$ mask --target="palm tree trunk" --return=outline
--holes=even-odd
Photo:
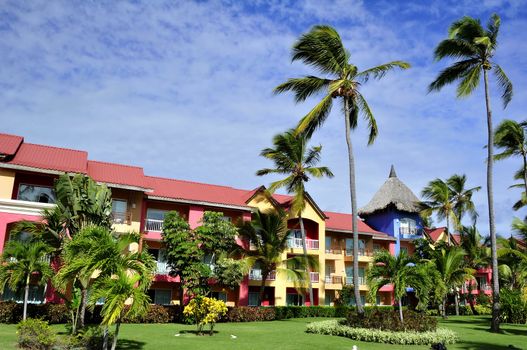
[[[459,316],[459,302],[458,293],[456,289],[454,292],[455,304],[455,308],[456,316]]]
[[[447,231],[447,244],[449,247],[451,243],[450,238],[450,227],[449,214],[448,212],[446,217]]]
[[[307,253],[307,246],[306,237],[303,220],[303,219],[300,213],[299,216],[298,214],[299,220],[302,238],[303,254],[304,254],[305,264],[306,271],[308,271],[308,282],[310,301],[310,306],[314,306],[313,291],[312,284],[310,275],[309,270],[308,258]]]
[[[109,326],[108,328],[107,324],[104,328],[103,335],[103,343],[102,350],[107,350],[108,346]]]
[[[111,350],[115,350],[116,349],[118,337],[120,325],[121,325],[121,321],[120,317],[117,321],[116,325],[115,332],[112,344]]]
[[[402,307],[402,302],[400,298],[398,299],[399,311],[399,315],[401,323],[404,324],[404,321]]]
[[[344,97],[345,127],[345,133],[348,150],[350,191],[351,199],[353,242],[353,280],[355,300],[358,314],[362,316],[364,314],[364,310],[360,296],[359,275],[358,252],[358,239],[357,206],[355,172],[355,168],[352,143],[350,134],[351,130],[350,121],[350,108],[348,98]]]
[[[496,241],[495,222],[493,196],[493,145],[494,141],[493,136],[492,115],[490,101],[487,70],[484,68],[484,75],[485,95],[487,115],[488,140],[487,149],[488,153],[487,158],[487,189],[489,218],[489,230],[491,241],[492,274],[492,288],[493,300],[492,311],[491,332],[499,332],[500,328],[499,320],[500,308],[499,297],[500,299],[499,289],[498,262]]]
[[[445,320],[447,318],[446,307],[446,297],[447,299],[446,295],[443,299],[442,304],[442,316]]]
[[[84,328],[85,322],[85,316],[87,300],[87,288],[81,287],[81,293],[80,308],[78,325],[78,329],[80,329]]]
[[[523,175],[524,179],[525,193],[527,197],[527,155],[524,151],[522,154],[523,160]]]
[[[262,305],[263,299],[265,291],[265,282],[269,274],[269,272],[268,271],[264,271],[262,270],[260,290],[259,296],[260,300],[259,299],[260,305],[261,307]]]
[[[27,307],[28,301],[29,291],[30,275],[28,275],[26,279],[26,282],[24,294],[23,313],[23,320],[26,320],[27,316]]]

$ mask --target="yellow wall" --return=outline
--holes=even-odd
[[[0,168],[0,198],[7,199],[11,199],[15,180],[15,170],[3,169]]]
[[[124,233],[131,232],[140,232],[140,225],[142,205],[143,194],[142,192],[127,190],[122,189],[112,188],[112,199],[127,200],[127,210],[130,216],[130,224],[114,224],[113,227],[116,232]]]

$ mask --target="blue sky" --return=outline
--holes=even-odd
[[[272,89],[287,78],[313,73],[309,68],[290,61],[290,48],[297,37],[316,23],[336,26],[351,53],[352,61],[361,69],[398,59],[410,62],[413,69],[391,74],[381,81],[371,81],[361,88],[377,119],[380,133],[375,145],[366,147],[366,131],[361,124],[353,136],[357,162],[358,203],[364,206],[385,180],[391,164],[395,165],[399,176],[417,195],[427,182],[437,177],[445,178],[455,173],[467,173],[470,185],[485,185],[485,155],[486,131],[484,101],[481,89],[468,99],[456,100],[454,88],[446,88],[439,93],[427,94],[427,86],[447,62],[434,63],[432,55],[435,45],[446,36],[449,23],[464,15],[476,16],[484,21],[495,11],[502,16],[502,25],[496,58],[514,83],[515,97],[504,112],[497,93],[492,93],[495,122],[505,118],[527,120],[527,75],[527,47],[521,38],[527,31],[527,1],[521,0],[449,1],[313,1],[278,1],[121,2],[105,1],[0,1],[0,131],[24,136],[26,141],[87,150],[92,159],[143,166],[147,174],[199,181],[250,189],[270,182],[274,178],[257,178],[254,171],[271,164],[257,156],[260,150],[270,144],[273,135],[293,126],[315,103],[315,98],[297,106],[290,95],[273,96]],[[313,144],[323,144],[323,163],[334,171],[335,179],[309,182],[308,189],[322,208],[335,211],[349,211],[347,160],[342,117],[337,107],[324,126],[313,138]],[[495,201],[498,232],[508,234],[512,216],[525,216],[525,212],[514,213],[510,208],[519,195],[518,191],[508,189],[519,160],[508,160],[495,165]],[[483,189],[474,198],[480,213],[479,226],[483,233],[487,232],[486,194]]]

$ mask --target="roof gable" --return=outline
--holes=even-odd
[[[22,143],[24,139],[20,136],[13,135],[0,133],[0,155],[11,156],[15,154]]]
[[[4,163],[15,165],[55,171],[66,172],[81,173],[86,174],[87,170],[87,152],[63,148],[62,148],[26,143],[22,143],[13,158],[9,161]]]
[[[139,167],[119,164],[95,161],[88,161],[87,171],[89,176],[93,178],[95,181],[124,186],[137,187],[138,190],[148,190],[144,174],[143,168]]]

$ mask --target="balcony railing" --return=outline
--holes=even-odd
[[[404,238],[411,238],[417,236],[421,236],[423,233],[421,228],[415,227],[399,227],[399,231],[400,235]]]
[[[318,283],[319,281],[319,272],[311,272],[309,273],[310,275],[310,279],[312,283]]]
[[[344,250],[345,249],[339,248],[326,248],[325,250],[326,254],[342,254]]]
[[[365,249],[359,249],[358,251],[358,255],[361,256],[373,256],[373,252]],[[346,256],[353,256],[353,249],[346,249]]]
[[[353,277],[351,276],[347,277],[346,278],[346,284],[349,285],[353,285]],[[359,281],[359,285],[365,285],[366,283],[365,277],[363,277],[359,276],[358,283]]]
[[[249,273],[249,279],[252,280],[257,280],[261,281],[262,279],[262,270],[260,269],[251,269]],[[271,280],[272,281],[276,279],[276,271],[271,271],[267,277],[266,281],[267,280]]]
[[[155,232],[162,232],[162,230],[163,220],[149,219],[147,219],[146,222],[146,231]]]
[[[325,283],[328,284],[342,284],[342,277],[340,276],[325,276]]]
[[[157,262],[157,264],[156,273],[160,275],[167,275],[169,272],[169,268],[167,263],[165,262]]]
[[[291,248],[303,248],[302,242],[302,238],[296,238],[290,237],[288,240],[288,247]],[[306,239],[306,245],[307,249],[312,250],[318,250],[319,248],[319,242],[318,240]]]
[[[112,212],[112,219],[114,224],[130,224],[131,220],[131,213],[127,212],[123,213],[124,212]]]

